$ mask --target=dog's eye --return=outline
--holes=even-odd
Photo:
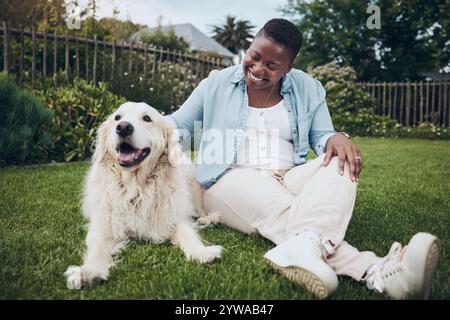
[[[121,119],[121,116],[120,115],[116,115],[115,117],[115,121],[117,121]]]
[[[143,118],[144,121],[147,122],[151,122],[151,118],[147,115],[146,114]]]

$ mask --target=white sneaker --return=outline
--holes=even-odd
[[[368,270],[366,278],[368,289],[373,289],[394,299],[427,299],[430,290],[432,277],[436,269],[439,258],[440,243],[436,237],[427,233],[418,233],[411,238],[408,245],[403,248],[400,243],[396,242],[393,244],[387,256]]]
[[[332,268],[326,264],[324,257],[326,253],[318,236],[314,232],[306,231],[280,244],[265,254],[264,257],[273,268],[278,271],[289,279],[301,285],[318,297],[322,299],[326,297],[334,291],[338,285],[338,280],[336,274]]]

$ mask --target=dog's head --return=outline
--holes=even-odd
[[[159,112],[150,106],[144,103],[138,103],[128,102],[121,105],[99,128],[97,134],[96,149],[93,157],[94,163],[99,163],[107,159],[111,159],[119,164],[123,168],[134,170],[152,161],[159,159],[163,153],[167,153],[170,164],[176,165],[179,156],[178,149],[178,145],[174,131],[169,124]]]

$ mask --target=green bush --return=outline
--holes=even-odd
[[[395,129],[396,121],[386,117],[377,115],[374,107],[374,103],[369,94],[356,84],[356,73],[351,67],[341,67],[335,63],[328,63],[328,64],[307,70],[310,74],[321,82],[325,88],[327,93],[327,101],[332,118],[335,130],[348,132],[353,135],[364,136],[379,135],[383,136],[390,130]]]
[[[385,135],[386,137],[405,138],[419,138],[423,139],[444,140],[450,140],[450,129],[441,127],[429,122],[424,122],[414,127],[407,127],[397,124],[395,128],[387,131]]]
[[[52,122],[53,112],[45,108],[41,102],[25,90],[21,90],[17,87],[13,78],[5,73],[0,73],[0,166],[15,164],[21,164],[41,161],[47,159],[47,151],[51,144],[51,140],[48,130]]]
[[[50,87],[44,84],[38,89],[34,90],[35,95],[39,96],[50,109],[54,111],[55,115],[51,131],[53,138],[53,145],[49,156],[49,160],[63,161],[80,160],[88,158],[92,153],[92,146],[97,128],[106,118],[112,112],[126,100],[115,95],[110,92],[105,84],[101,84],[97,87],[81,79],[75,79],[69,84],[64,84],[56,88]]]
[[[126,71],[119,86],[115,88],[115,92],[131,101],[142,101],[147,103],[159,111],[163,114],[169,114],[175,111],[189,96],[198,84],[200,80],[196,74],[195,65],[190,62],[186,62],[183,64],[175,64],[168,62],[164,62],[159,65],[159,70],[155,71],[147,80],[142,77],[134,74],[130,76]]]

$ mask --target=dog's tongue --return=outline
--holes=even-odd
[[[122,163],[128,163],[133,161],[134,160],[138,159],[142,152],[142,150],[136,150],[130,153],[124,153],[120,152],[119,155],[119,161]]]

